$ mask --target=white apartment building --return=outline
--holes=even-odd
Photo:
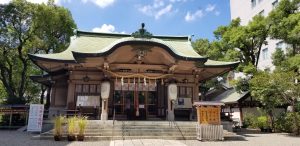
[[[247,25],[249,21],[251,21],[254,16],[259,14],[265,16],[267,16],[269,12],[271,12],[278,4],[280,0],[230,0],[231,19],[235,19],[239,17],[241,20],[241,25]],[[285,49],[287,45],[280,40],[275,40],[268,38],[267,39],[268,44],[263,46],[259,57],[258,68],[262,70],[266,70],[267,69],[271,70],[271,71],[275,69],[275,67],[272,63],[272,57],[271,59],[272,54],[276,51],[276,48],[280,48],[285,50]]]

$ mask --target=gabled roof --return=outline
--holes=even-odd
[[[224,92],[213,99],[213,101],[217,101],[222,102],[226,104],[238,103],[240,100],[241,99],[247,95],[248,95],[249,91],[241,93],[237,92],[233,87],[232,89],[230,89]]]

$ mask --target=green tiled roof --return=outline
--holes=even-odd
[[[77,36],[72,38],[69,47],[64,51],[59,53],[47,54],[30,54],[31,59],[36,60],[44,59],[44,60],[68,62],[76,62],[74,56],[79,54],[85,57],[87,53],[88,54],[94,54],[98,55],[100,54],[104,54],[112,50],[113,47],[121,43],[128,42],[140,42],[138,43],[148,42],[154,44],[162,45],[170,51],[170,53],[174,55],[180,59],[198,61],[205,62],[204,66],[211,67],[236,67],[239,62],[225,62],[209,60],[205,57],[201,56],[197,53],[193,49],[190,41],[188,36],[152,36],[152,38],[135,38],[128,34],[104,33],[95,33],[91,32],[77,31]]]
[[[205,58],[196,53],[193,49],[191,43],[188,39],[188,37],[176,37],[160,36],[154,37],[150,39],[136,38],[131,37],[130,35],[101,33],[92,33],[82,32],[78,31],[79,35],[72,39],[69,47],[64,51],[60,53],[46,54],[35,54],[33,55],[42,58],[60,60],[74,60],[72,52],[83,53],[102,53],[107,51],[117,44],[122,42],[131,41],[139,41],[148,42],[146,41],[153,42],[163,44],[167,46],[176,54],[180,56],[194,58]]]

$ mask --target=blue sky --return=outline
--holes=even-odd
[[[58,5],[62,5],[70,10],[77,25],[79,30],[103,32],[109,32],[128,33],[130,34],[140,28],[140,24],[144,22],[148,31],[155,35],[194,35],[193,39],[200,38],[207,38],[211,40],[214,39],[213,31],[219,26],[229,24],[230,20],[230,9],[229,0],[54,0]],[[48,1],[46,0],[27,0],[29,1],[39,3]],[[4,3],[11,0],[0,0],[0,3]]]

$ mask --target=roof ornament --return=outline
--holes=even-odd
[[[151,39],[152,38],[152,34],[145,29],[144,30],[145,24],[146,23],[142,23],[141,26],[141,28],[137,31],[131,34],[132,37],[137,38],[142,38]]]

